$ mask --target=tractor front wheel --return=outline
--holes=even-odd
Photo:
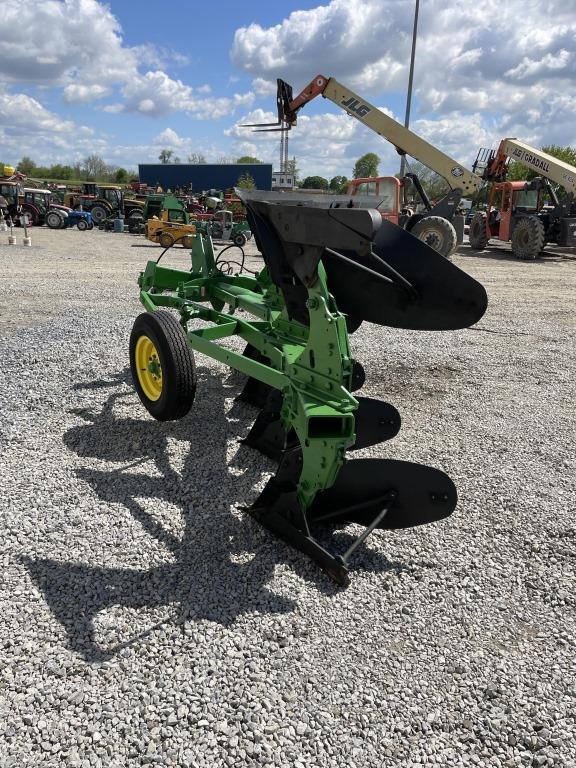
[[[233,241],[236,246],[241,247],[245,246],[247,242],[247,240],[246,236],[242,233],[237,233],[239,234],[236,234]]]
[[[151,415],[159,421],[182,419],[189,411],[194,399],[197,380],[193,352],[188,343],[183,329],[175,316],[164,310],[139,314],[134,324],[130,338],[130,366],[135,387],[141,401]]]
[[[486,214],[477,211],[474,215],[470,224],[469,231],[469,242],[472,249],[477,250],[484,250],[486,247],[489,241],[487,230],[487,223]]]
[[[456,232],[452,224],[447,219],[437,216],[426,216],[415,223],[410,232],[415,236],[424,242],[445,257],[449,257],[457,248],[457,237]]]
[[[78,230],[82,231],[86,231],[89,227],[88,222],[84,219],[79,219],[77,223],[77,226]]]
[[[511,239],[512,245],[512,251],[515,257],[522,260],[532,260],[537,258],[539,254],[543,249],[545,244],[545,233],[544,226],[541,220],[535,216],[521,217],[517,222],[514,228]]]

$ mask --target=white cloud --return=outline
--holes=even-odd
[[[571,4],[556,0],[541,3],[512,0],[504,4],[497,0],[489,0],[476,4],[428,0],[420,8],[414,87],[416,113],[436,120],[451,116],[455,122],[466,112],[476,115],[484,131],[489,133],[495,125],[517,125],[521,136],[524,117],[538,114],[539,126],[527,127],[536,142],[547,143],[550,135],[560,136],[560,143],[567,144],[576,140],[576,129],[564,119],[563,103],[552,95],[572,94],[576,65],[576,18]],[[307,84],[320,69],[324,75],[335,77],[369,99],[376,93],[381,102],[387,92],[406,92],[413,20],[413,4],[399,0],[333,0],[325,5],[292,13],[279,24],[269,27],[251,24],[236,31],[231,56],[237,66],[253,76],[253,88],[258,94],[265,89],[259,83],[269,83],[279,76],[291,83],[296,93]]]
[[[68,84],[63,90],[64,100],[69,103],[84,103],[105,97],[110,94],[110,89],[104,86],[97,84],[88,85],[78,84]]]
[[[136,57],[132,50],[123,46],[120,25],[108,7],[95,0],[26,0],[3,0],[1,8],[2,20],[0,27],[0,78],[8,82],[25,82],[51,84],[74,83],[88,85],[99,84],[103,86],[126,81],[136,69]]]
[[[254,94],[250,92],[241,95],[236,93],[233,97],[218,97],[206,96],[206,87],[202,86],[196,91],[181,81],[173,79],[162,71],[150,71],[133,79],[121,90],[125,100],[125,110],[156,116],[167,114],[176,111],[183,111],[198,119],[218,119],[232,114],[239,107],[249,106],[254,101]]]
[[[277,86],[275,81],[269,80],[260,77],[256,77],[252,82],[252,88],[255,93],[260,96],[265,95],[272,95],[276,93]]]
[[[165,129],[153,139],[153,143],[160,146],[170,148],[179,148],[184,147],[189,144],[190,140],[179,136],[176,131],[168,127]]]

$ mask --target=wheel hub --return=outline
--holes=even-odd
[[[160,398],[162,391],[162,368],[157,350],[151,339],[147,336],[143,335],[138,340],[136,344],[135,353],[136,364],[138,379],[144,393],[149,400],[156,401]]]

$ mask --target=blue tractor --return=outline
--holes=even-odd
[[[86,211],[79,211],[61,206],[52,206],[46,215],[46,223],[49,228],[56,229],[62,229],[75,226],[82,231],[95,228],[92,218],[91,213]]]

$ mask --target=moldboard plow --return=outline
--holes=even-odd
[[[453,513],[458,498],[453,482],[438,469],[398,460],[367,458],[347,460],[347,453],[393,438],[400,428],[400,416],[391,404],[353,394],[364,383],[364,371],[351,352],[348,335],[364,321],[404,329],[443,330],[466,328],[481,319],[488,300],[483,287],[420,240],[385,220],[375,210],[296,206],[246,199],[248,218],[266,267],[257,275],[226,274],[218,268],[210,237],[195,235],[189,272],[149,262],[139,279],[141,300],[147,311],[136,319],[130,339],[131,370],[139,397],[153,417],[162,420],[182,418],[192,406],[196,384],[193,349],[249,376],[239,399],[261,409],[244,443],[278,461],[278,469],[248,511],[261,525],[312,559],[339,585],[348,584],[348,564],[355,550],[376,529],[405,528],[439,520]],[[318,524],[340,526],[356,522],[365,528],[342,556],[319,544],[313,532]],[[237,336],[247,344],[243,353],[224,345],[221,340]],[[177,310],[181,316],[165,311],[166,307]],[[199,319],[202,327],[191,327]]]

